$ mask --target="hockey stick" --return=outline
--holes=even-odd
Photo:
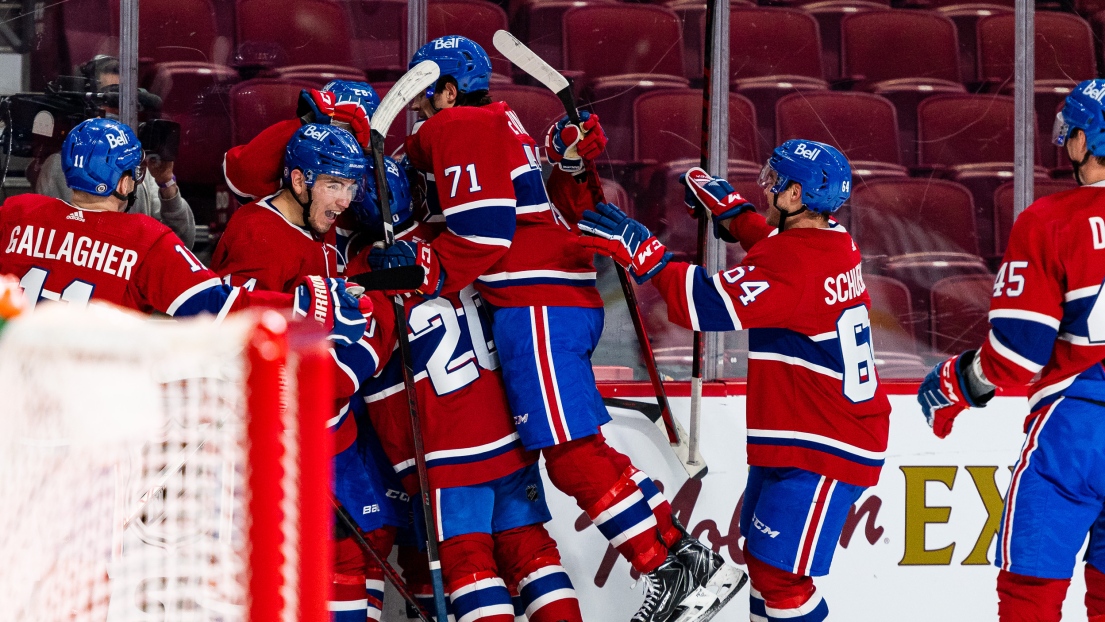
[[[438,621],[448,620],[444,595],[444,587],[437,538],[436,522],[430,496],[430,489],[425,457],[424,440],[417,401],[414,371],[404,304],[402,296],[394,296],[393,301],[400,356],[411,424],[416,466],[419,480],[427,538],[427,551]],[[387,93],[370,121],[372,156],[375,162],[375,173],[379,206],[385,234],[385,245],[389,247],[396,243],[384,161],[384,144],[387,131],[396,117],[412,99],[437,81],[440,73],[439,67],[433,61],[423,61],[403,75]]]
[[[366,272],[346,277],[346,280],[362,287],[367,291],[410,290],[415,290],[423,283],[425,276],[424,270],[419,266],[402,266],[383,270]]]
[[[384,573],[401,597],[413,606],[422,622],[431,622],[430,618],[420,605],[397,571],[391,566],[389,562],[377,553],[364,538],[353,517],[335,496],[331,493],[330,498],[333,507],[339,519],[350,532],[364,553],[368,554],[383,569]]]
[[[209,438],[206,434],[213,424],[202,424],[195,432],[202,436],[199,441],[179,452],[176,460],[166,465],[159,473],[153,485],[146,490],[139,498],[135,508],[127,515],[122,524],[122,529],[126,530],[142,512],[149,501],[153,496],[164,490],[168,483],[169,479],[200,451]]]
[[[691,452],[687,440],[687,434],[672,414],[665,390],[656,365],[655,358],[641,315],[635,291],[624,268],[615,266],[640,347],[642,356],[657,398],[660,417],[653,420],[668,439],[671,446],[690,477],[699,478],[706,474],[707,468],[700,455]],[[555,93],[564,106],[571,123],[579,125],[580,121],[573,94],[568,80],[510,33],[500,29],[494,35],[493,42],[497,50],[517,66]],[[587,167],[587,183],[595,202],[606,202],[600,179],[592,161],[584,160]]]

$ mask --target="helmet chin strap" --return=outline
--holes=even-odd
[[[124,195],[115,190],[112,191],[111,196],[119,200],[126,202],[126,207],[123,211],[127,214],[132,209],[136,201],[137,186],[137,182],[135,182],[134,187],[131,192]]]
[[[1082,167],[1087,163],[1092,155],[1087,148],[1086,154],[1085,154],[1081,161],[1076,161],[1072,158],[1070,158],[1072,165],[1075,179],[1077,184],[1080,186],[1084,185],[1080,172]]]
[[[290,193],[294,200],[299,204],[302,209],[305,228],[309,230],[315,238],[322,235],[314,229],[310,220],[310,212],[313,201],[311,186],[306,186],[307,198],[306,202],[300,201],[297,194],[293,188],[289,187]]]
[[[778,227],[778,232],[781,233],[784,231],[785,223],[788,217],[792,216],[796,216],[808,210],[807,206],[803,204],[800,209],[793,212],[789,212],[783,209],[778,206],[778,199],[779,193],[775,193],[773,196],[773,208],[780,213],[780,217]]]

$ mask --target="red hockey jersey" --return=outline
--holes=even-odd
[[[1001,387],[1029,385],[1029,409],[1036,412],[1064,396],[1102,400],[1105,393],[1105,296],[1101,286],[1105,279],[1105,181],[1098,184],[1057,193],[1037,200],[1015,220],[1003,261],[994,284],[990,315],[991,331],[980,353],[983,371],[989,381]]]
[[[875,370],[869,315],[870,300],[860,270],[861,256],[848,232],[834,221],[828,229],[793,229],[776,235],[757,213],[739,216],[742,227],[731,227],[750,250],[740,265],[712,276],[698,266],[672,262],[651,279],[668,304],[670,320],[688,329],[710,331],[749,330],[749,352],[747,412],[748,464],[771,467],[798,467],[855,485],[870,486],[877,483],[887,447],[890,407]]]
[[[93,299],[106,301],[145,313],[162,312],[175,316],[188,316],[206,312],[222,317],[227,313],[258,304],[286,309],[293,303],[290,295],[267,292],[251,293],[224,285],[214,273],[203,266],[168,227],[145,215],[81,209],[57,199],[33,194],[25,194],[8,199],[0,208],[0,235],[5,248],[0,257],[0,272],[17,275],[32,308],[40,298],[82,305]]]
[[[553,194],[558,201],[551,203],[542,179],[538,147],[506,104],[500,102],[481,107],[456,107],[442,110],[420,125],[406,143],[407,154],[414,167],[426,174],[428,183],[433,183],[448,229],[432,243],[447,274],[443,292],[455,292],[473,282],[486,301],[496,306],[562,306],[601,307],[603,303],[597,291],[593,253],[579,244],[578,233],[565,218],[565,212],[573,216],[573,223],[587,206],[586,188],[563,174],[558,183],[572,184]]]
[[[499,368],[498,356],[490,333],[490,313],[476,290],[472,286],[428,301],[418,296],[407,298],[405,307],[430,483],[435,488],[473,485],[502,477],[536,461],[538,454],[525,451],[513,424]],[[380,352],[388,352],[377,375],[364,383],[361,392],[371,420],[394,469],[412,495],[419,489],[415,465],[410,420],[397,343],[391,299],[378,292],[370,292],[376,309],[377,331],[383,333]],[[366,270],[366,251],[351,262],[351,270]]]
[[[211,268],[228,279],[228,283],[252,289],[265,289],[289,292],[303,276],[314,275],[330,278],[338,277],[334,228],[320,242],[310,231],[289,222],[272,203],[273,196],[266,197],[242,207],[233,215],[212,256]]]
[[[300,119],[291,119],[276,123],[265,129],[247,144],[233,147],[225,154],[223,167],[224,177],[230,190],[240,197],[253,200],[276,193],[281,188],[283,176],[283,160],[287,144],[302,125]]]

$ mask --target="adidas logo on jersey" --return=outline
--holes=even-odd
[[[72,220],[81,222],[85,222],[85,219],[83,215],[83,212],[79,211],[75,211],[66,217],[67,220]]]

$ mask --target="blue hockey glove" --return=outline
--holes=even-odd
[[[308,318],[317,321],[330,331],[329,339],[339,344],[349,345],[358,341],[363,334],[372,313],[372,304],[369,298],[358,298],[348,291],[344,279],[332,279],[315,276],[308,276],[303,278],[295,290],[293,316]]]
[[[642,284],[662,269],[672,259],[672,254],[645,226],[630,218],[614,204],[598,203],[594,211],[588,210],[584,212],[582,220],[577,224],[584,235],[581,239],[582,244],[598,253],[609,257],[628,270],[638,284]]]
[[[713,215],[714,233],[715,237],[729,242],[736,242],[732,235],[721,225],[721,221],[735,217],[746,211],[755,211],[755,207],[733,188],[725,178],[712,176],[701,168],[694,167],[678,178],[685,187],[685,203],[691,216],[697,217],[702,209]]]
[[[993,390],[981,395],[972,395],[967,375],[977,354],[977,350],[970,350],[936,365],[926,376],[919,388],[918,399],[927,422],[938,438],[945,438],[950,434],[955,419],[965,408],[982,407],[995,395]]]
[[[566,172],[574,174],[581,172],[584,167],[583,159],[594,160],[601,154],[607,143],[607,138],[599,122],[599,117],[586,111],[579,111],[580,126],[572,125],[566,115],[550,127],[546,134],[545,142],[546,154],[552,164],[556,165]]]
[[[436,255],[428,244],[403,240],[397,240],[390,248],[373,247],[370,251],[368,258],[368,262],[373,271],[406,266],[418,265],[425,270],[425,277],[422,286],[415,291],[426,298],[434,298],[438,296],[444,284],[445,273],[437,260]]]

